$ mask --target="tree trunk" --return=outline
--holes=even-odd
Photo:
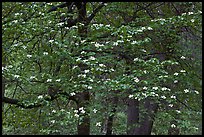
[[[2,77],[2,99],[4,97],[5,89],[5,81],[3,75]],[[2,101],[2,113],[4,108],[4,103]]]
[[[112,109],[111,114],[112,115],[108,116],[107,125],[106,135],[112,135],[112,130],[114,117],[116,112],[116,109],[118,101],[118,97],[116,96],[114,96],[113,99],[112,103],[113,105]]]
[[[145,100],[144,107],[145,111],[143,115],[143,117],[141,121],[140,132],[141,135],[151,135],[152,127],[153,127],[153,123],[156,112],[158,108],[158,105],[153,102],[148,98]]]
[[[83,93],[79,93],[79,97],[77,106],[78,110],[83,107],[85,111],[85,113],[84,114],[80,113],[79,116],[80,119],[79,120],[77,127],[78,135],[89,135],[90,133],[90,118],[88,114],[89,114],[89,110],[87,109],[86,109],[89,102],[90,96],[89,92],[81,92]]]
[[[151,101],[151,100],[147,98],[144,103],[144,107],[145,111],[144,113],[141,112],[141,108],[139,108],[139,101],[134,99],[128,99],[128,107],[127,114],[128,112],[127,119],[128,119],[127,124],[127,134],[130,135],[150,135],[152,130],[154,118],[156,112],[158,108],[158,105],[152,102]]]
[[[139,124],[139,101],[135,99],[128,99],[127,114],[127,134],[130,135],[140,135],[138,134],[139,132],[139,126],[138,128]]]
[[[81,114],[79,115],[81,120],[79,121],[82,123],[78,123],[77,129],[78,131],[78,135],[89,135],[90,133],[90,118],[88,114],[88,109],[86,109],[90,99],[90,93],[88,91],[84,91],[84,92],[77,94],[79,95],[78,104],[77,103],[78,107],[79,108],[83,107],[85,110],[86,111],[85,114]],[[86,2],[75,2],[75,4],[78,10],[78,22],[85,24],[83,26],[78,28],[78,31],[80,37],[81,35],[82,39],[87,36],[87,32],[86,15]],[[81,70],[84,70],[86,66],[82,66]]]

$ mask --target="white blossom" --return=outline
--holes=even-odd
[[[11,22],[16,23],[18,22],[18,20],[14,20]]]
[[[52,82],[52,79],[48,79],[47,82]]]
[[[178,83],[178,80],[175,80],[174,83]]]
[[[49,40],[48,42],[52,43],[54,40]]]
[[[176,76],[179,74],[177,72],[173,74]]]
[[[78,114],[74,114],[75,117],[79,117],[79,115]]]
[[[56,120],[51,120],[51,124],[52,122],[54,125],[55,121]]]
[[[186,93],[191,92],[187,89],[185,89],[184,92]]]
[[[84,73],[87,73],[91,70],[84,70]]]
[[[77,58],[76,61],[77,63],[80,59],[81,61],[81,58]]]
[[[84,51],[82,51],[81,54],[86,54],[86,52]]]
[[[97,111],[94,107],[93,112],[96,113],[98,111],[98,109]]]
[[[79,74],[78,77],[82,77],[85,78],[86,76],[86,74]]]
[[[62,79],[57,79],[56,82],[60,82],[61,80]]]
[[[92,89],[92,86],[89,86],[86,88],[91,89]]]
[[[56,113],[56,110],[52,110],[52,113]]]
[[[20,15],[20,13],[15,13],[15,17],[16,16]]]
[[[189,15],[193,14],[193,12],[188,12],[188,16]]]
[[[91,60],[95,60],[96,58],[92,56],[88,59]]]
[[[143,32],[143,30],[136,30],[139,32]]]
[[[72,70],[73,69],[74,69],[78,67],[79,66],[73,66]]]
[[[147,51],[144,49],[140,50],[146,53]]]
[[[146,28],[149,30],[154,30],[150,27]]]
[[[152,89],[157,90],[158,90],[158,87],[152,87]]]
[[[43,52],[43,55],[48,55],[48,52]]]
[[[138,42],[137,41],[133,41],[133,42],[130,43],[132,44],[137,44]]]
[[[100,44],[96,42],[95,45],[96,49],[97,48],[104,46],[103,44]]]
[[[14,78],[19,78],[21,76],[17,75],[14,75]]]
[[[129,98],[133,98],[133,95],[129,95]]]
[[[84,107],[80,107],[79,109],[80,111],[84,109]]]
[[[34,79],[35,77],[36,76],[31,76],[30,79]]]
[[[74,110],[74,113],[78,113],[78,110]]]
[[[172,99],[176,99],[176,96],[172,95],[171,97]]]
[[[89,79],[90,82],[93,82],[93,79]]]
[[[177,110],[176,111],[177,113],[181,113],[181,111]]]
[[[173,107],[173,104],[169,104],[170,107]]]
[[[137,84],[140,80],[136,77],[135,76],[134,80]]]
[[[42,99],[43,97],[44,96],[40,95],[39,94],[38,99]]]
[[[85,110],[81,110],[81,113],[84,114],[85,112]]]
[[[97,122],[96,125],[97,126],[101,127],[99,126],[101,126],[101,122]]]
[[[31,55],[27,55],[28,58],[31,58],[33,56]]]
[[[166,87],[162,87],[161,90],[164,91],[168,89]]]
[[[118,44],[118,42],[114,42],[113,45],[113,46],[117,46]]]
[[[56,25],[61,26],[65,23],[63,22],[59,23]]]
[[[100,67],[107,67],[103,64],[99,64]]]
[[[12,65],[8,65],[8,68],[12,68],[13,66]]]
[[[175,124],[171,124],[171,127],[174,128],[177,126]]]
[[[166,99],[166,96],[161,96],[161,98]]]
[[[181,59],[186,59],[186,57],[182,56],[181,55]]]
[[[200,93],[196,90],[193,91],[197,94],[198,94]]]
[[[110,70],[110,71],[114,72],[115,71],[112,67]]]
[[[134,61],[138,61],[140,59],[138,58],[134,58]]]
[[[72,96],[77,95],[74,93],[76,92],[73,92],[69,94]]]
[[[179,71],[185,73],[187,71],[183,70],[181,70]]]
[[[65,109],[62,109],[59,111],[64,112],[65,112]]]
[[[145,75],[147,72],[146,70],[143,71]]]
[[[7,68],[2,66],[2,71],[7,70]]]
[[[147,87],[145,86],[142,88],[145,90],[147,90]]]
[[[192,19],[191,18],[191,22],[194,22],[196,20]]]

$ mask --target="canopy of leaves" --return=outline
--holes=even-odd
[[[3,128],[3,134],[77,134],[77,126],[81,121],[81,114],[88,113],[91,119],[91,129],[90,134],[105,134],[107,116],[114,115],[113,129],[113,134],[126,134],[126,125],[127,121],[126,108],[126,101],[128,98],[139,100],[142,105],[145,99],[151,99],[159,104],[159,108],[154,121],[153,129],[151,134],[168,134],[168,130],[172,125],[172,120],[175,120],[180,131],[180,134],[201,134],[202,96],[201,98],[202,80],[202,52],[202,24],[202,8],[201,3],[197,2],[110,2],[106,3],[100,2],[86,2],[86,10],[87,22],[81,22],[77,19],[80,11],[74,3],[70,8],[66,7],[62,8],[63,2],[2,2],[2,75],[4,91],[1,92],[4,98],[16,99],[13,103],[4,101],[2,114],[3,118],[2,124]],[[73,98],[84,92],[89,92],[91,96],[86,108],[77,109],[76,101]],[[111,103],[114,97],[120,98],[119,99],[116,111],[113,115],[112,109],[115,104]],[[86,36],[80,35],[80,30],[87,30]],[[50,92],[57,92],[52,94],[47,92],[49,92],[50,87],[55,88]],[[70,19],[74,22],[72,25]]]

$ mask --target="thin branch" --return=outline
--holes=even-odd
[[[48,9],[48,13],[53,12],[51,11],[55,11],[59,8],[62,8],[70,6],[72,3],[73,2],[66,2],[59,5],[55,6],[53,6],[49,11]]]
[[[89,16],[87,21],[88,23],[91,22],[91,21],[96,15],[100,10],[100,8],[101,10],[104,5],[104,3],[103,3],[100,5],[95,9],[94,10],[90,16]]]

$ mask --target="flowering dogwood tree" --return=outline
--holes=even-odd
[[[146,2],[142,3],[134,2],[49,2],[30,2],[26,3],[20,2],[11,3],[3,1],[2,16],[2,70],[3,134],[78,134],[82,135],[97,134],[104,134],[108,135],[115,134],[143,135],[158,134],[193,134],[200,133],[201,107],[201,76],[202,72],[201,65],[201,26],[202,18],[201,3],[195,2],[174,3],[158,2]]]

